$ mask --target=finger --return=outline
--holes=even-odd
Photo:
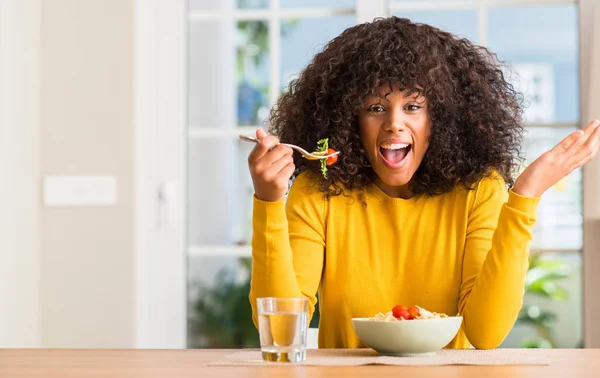
[[[574,144],[581,135],[587,135],[589,136],[600,123],[600,120],[595,120],[589,123],[583,130],[578,130],[572,133],[561,141],[557,146],[562,151],[566,150]]]
[[[281,173],[288,165],[293,164],[293,160],[291,156],[285,155],[280,159],[275,162],[264,169],[261,174],[264,181],[274,183],[279,186],[282,182],[286,181],[290,177],[284,177],[285,175]]]
[[[259,139],[259,141],[250,153],[247,161],[251,164],[255,164],[256,163],[267,154],[270,150],[279,145],[279,139],[274,136],[266,135]],[[257,138],[259,133],[257,130]]]
[[[584,135],[579,139],[588,138],[583,142],[578,141],[575,143],[581,143],[581,145],[577,151],[568,159],[567,164],[574,169],[578,168],[582,166],[593,159],[597,154],[600,147],[600,128],[597,124],[591,135],[588,136]]]
[[[265,129],[259,128],[256,131],[256,136],[259,140],[263,138],[269,134],[264,130]]]
[[[589,138],[591,134],[595,131],[600,124],[600,120],[595,120],[591,122],[582,130],[582,136],[584,136],[583,141],[584,142]],[[578,149],[582,147],[584,143],[580,143],[582,144],[577,145]]]
[[[576,142],[578,138],[585,134],[583,130],[578,130],[565,137],[555,148],[555,149],[559,149],[562,153],[562,151],[566,151],[570,147]]]
[[[282,145],[278,145],[273,149],[268,151],[255,160],[251,160],[255,157],[251,155],[249,158],[249,163],[251,171],[257,174],[262,175],[267,175],[273,170],[272,167],[273,164],[285,156],[286,156],[290,159],[292,159],[293,150],[286,146]]]
[[[583,130],[578,130],[576,133],[577,137],[575,139],[573,143],[571,143],[565,151],[567,153],[564,156],[565,159],[570,159],[578,154],[581,149],[589,137]]]
[[[289,163],[281,170],[273,180],[273,184],[278,188],[287,190],[289,186],[289,181],[295,170],[295,166],[293,163]]]
[[[279,172],[281,177],[286,179],[284,180],[287,182],[289,182],[289,180],[293,174],[296,168],[294,164],[293,163],[289,163]]]
[[[256,130],[256,135],[259,142],[259,144],[263,144],[267,146],[271,149],[280,143],[278,138],[274,136],[270,136],[264,129],[260,128]]]
[[[266,154],[260,159],[260,163],[266,167],[270,166],[285,156],[289,156],[291,158],[293,154],[293,150],[289,147],[282,144],[278,145]]]
[[[279,174],[283,169],[291,163],[293,163],[293,159],[292,155],[285,154],[279,159],[271,164],[271,169]]]
[[[584,129],[585,134],[587,135],[591,135],[598,126],[599,124],[600,126],[600,120],[596,119],[589,123]]]
[[[258,145],[260,145],[270,150],[274,148],[279,145],[280,141],[279,140],[276,136],[267,135],[260,139]]]

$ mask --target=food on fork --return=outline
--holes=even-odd
[[[322,156],[330,154],[337,152],[328,146],[328,138],[318,140],[317,145],[317,150],[314,151],[313,154]],[[320,160],[321,170],[324,177],[327,178],[327,166],[334,164],[338,159],[338,154],[325,159]]]
[[[393,321],[416,320],[423,319],[446,318],[449,316],[447,314],[441,313],[432,312],[418,306],[411,306],[407,308],[403,305],[399,304],[390,311],[384,314],[385,313],[380,312],[370,319],[377,321],[388,321],[393,322]]]

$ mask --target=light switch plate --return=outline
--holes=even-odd
[[[44,203],[47,206],[112,206],[117,204],[117,186],[116,177],[112,176],[46,176],[44,179],[43,191]]]

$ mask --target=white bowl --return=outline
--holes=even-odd
[[[372,320],[368,318],[353,318],[352,322],[355,332],[361,341],[381,354],[396,356],[406,356],[432,354],[446,346],[456,335],[462,323],[462,316],[454,316],[445,318],[423,319],[389,322],[378,320]]]

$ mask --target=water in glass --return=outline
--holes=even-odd
[[[307,300],[304,298],[259,298],[259,309],[258,314],[261,348],[263,359],[270,362],[299,362],[305,360],[306,356],[306,342],[308,322]]]

